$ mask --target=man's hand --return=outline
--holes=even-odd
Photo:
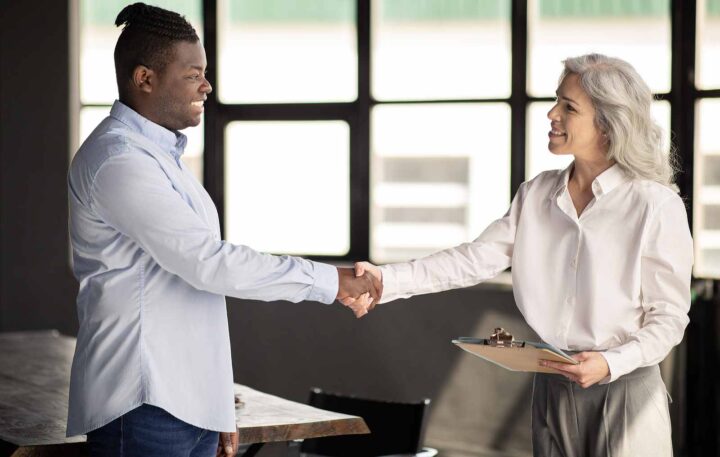
[[[539,361],[541,366],[549,367],[559,371],[564,376],[584,388],[590,387],[610,375],[609,367],[604,357],[598,352],[581,352],[571,357],[581,363],[577,365],[574,365],[544,360]]]
[[[379,279],[369,274],[364,274],[356,276],[354,269],[348,268],[338,268],[339,282],[339,288],[337,298],[346,306],[352,309],[356,317],[361,317],[368,312],[368,308],[373,302],[378,302],[382,294],[382,284]]]
[[[238,432],[233,433],[219,432],[219,441],[217,450],[216,457],[226,457],[235,456],[238,450]]]

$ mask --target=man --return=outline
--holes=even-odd
[[[221,241],[217,209],[201,185],[194,179],[180,159],[187,138],[178,131],[201,123],[203,104],[212,89],[205,77],[206,55],[193,27],[176,13],[138,3],[121,10],[115,25],[125,25],[114,50],[119,97],[106,117],[79,149],[69,171],[70,228],[75,274],[80,284],[77,307],[80,324],[71,376],[68,436],[87,433],[91,455],[104,456],[206,456],[222,452],[234,454],[237,448],[233,398],[233,383],[225,295],[258,300],[320,301],[324,303],[370,296],[376,302],[381,296],[381,284],[369,275],[356,278],[352,269],[344,269],[289,256],[273,256]],[[364,313],[364,307],[354,307],[357,317]]]

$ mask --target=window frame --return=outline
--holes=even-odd
[[[526,165],[527,109],[531,103],[552,101],[552,97],[537,97],[529,95],[527,88],[528,24],[528,0],[511,0],[511,92],[508,98],[378,101],[371,97],[371,12],[372,0],[356,0],[356,26],[358,53],[358,96],[355,101],[336,103],[226,104],[220,103],[215,92],[209,96],[205,108],[204,152],[203,159],[203,182],[219,211],[221,228],[224,234],[224,129],[227,124],[234,121],[273,121],[342,120],[350,125],[350,249],[345,256],[320,256],[308,254],[308,258],[317,260],[344,261],[370,258],[370,111],[379,104],[454,103],[507,103],[511,110],[510,132],[511,196],[525,179]],[[691,228],[693,221],[693,194],[695,123],[695,105],[701,99],[720,98],[720,89],[697,90],[693,78],[696,54],[696,1],[670,0],[671,36],[671,90],[667,93],[655,94],[656,99],[670,102],[672,137],[681,171],[676,179],[681,193],[688,201],[688,215]],[[208,78],[213,87],[217,87],[217,0],[201,0],[204,42],[208,61]],[[109,104],[87,103],[80,101],[78,113],[84,108],[110,108]]]
[[[511,196],[515,194],[521,183],[525,181],[526,162],[527,110],[531,103],[553,101],[551,97],[530,96],[527,89],[528,25],[528,0],[512,0],[510,13],[511,37],[511,92],[508,98],[494,98],[447,100],[375,100],[371,94],[371,16],[372,0],[356,0],[356,26],[358,53],[358,96],[355,101],[338,103],[304,103],[232,104],[219,102],[216,91],[210,95],[205,106],[204,158],[203,177],[205,186],[218,209],[223,233],[225,204],[224,185],[224,130],[228,123],[236,121],[282,121],[343,120],[350,126],[350,249],[345,256],[323,256],[307,254],[310,259],[339,262],[370,258],[370,114],[373,107],[382,104],[453,103],[507,103],[511,110],[510,171]],[[676,179],[681,193],[688,201],[688,215],[691,226],[693,221],[694,109],[696,101],[702,98],[720,98],[720,89],[696,91],[692,77],[695,65],[695,39],[696,1],[670,0],[671,35],[671,88],[669,92],[655,94],[656,100],[667,100],[670,104],[672,139],[677,151],[678,163],[682,170]],[[217,89],[217,0],[203,0],[202,7],[205,46],[208,63],[208,80]]]

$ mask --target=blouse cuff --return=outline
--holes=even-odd
[[[617,347],[600,353],[604,357],[608,364],[610,375],[601,381],[600,384],[606,384],[614,381],[622,376],[631,372],[638,368],[642,365],[642,353],[638,343],[633,341]]]
[[[379,303],[386,303],[401,298],[405,298],[411,296],[411,294],[402,295],[402,285],[405,284],[407,289],[407,284],[411,281],[412,275],[409,264],[405,263],[399,263],[380,266],[382,277],[383,289],[383,293]]]

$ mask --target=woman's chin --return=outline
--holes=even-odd
[[[548,151],[554,155],[566,155],[571,154],[571,152],[550,142],[548,145]]]

